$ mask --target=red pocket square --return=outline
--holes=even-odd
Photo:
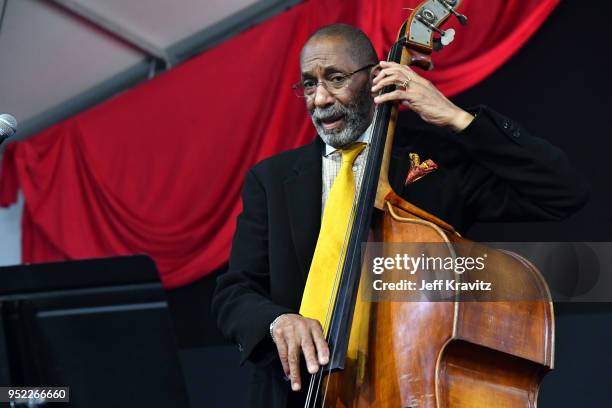
[[[416,153],[409,153],[409,157],[411,162],[411,166],[405,181],[405,185],[407,185],[414,182],[437,169],[438,165],[432,160],[428,159],[423,162],[421,162],[419,155]]]

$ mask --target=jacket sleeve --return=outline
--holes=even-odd
[[[223,334],[237,343],[241,356],[241,363],[248,359],[257,360],[261,357],[255,353],[256,349],[269,349],[274,346],[269,337],[269,325],[278,316],[285,313],[295,313],[295,311],[274,303],[268,298],[269,290],[267,205],[265,190],[252,169],[246,176],[242,194],[243,210],[237,220],[237,226],[233,241],[228,271],[218,278],[212,304],[212,311],[216,318],[218,326]]]
[[[557,220],[565,218],[582,207],[588,198],[588,193],[582,178],[572,169],[566,156],[561,150],[542,139],[532,136],[520,125],[490,109],[483,106],[476,110],[476,117],[470,125],[460,133],[452,135],[468,157],[470,165],[464,167],[461,179],[464,183],[461,188],[465,200],[467,217],[477,221],[516,221]]]

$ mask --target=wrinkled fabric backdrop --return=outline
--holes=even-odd
[[[156,261],[165,287],[172,288],[187,284],[219,268],[227,262],[236,218],[241,209],[240,192],[245,172],[255,163],[278,152],[308,143],[315,133],[301,100],[293,95],[290,85],[299,80],[299,52],[308,35],[323,25],[340,22],[356,25],[369,35],[382,59],[395,39],[397,30],[410,13],[404,8],[417,6],[418,0],[311,0],[303,3],[237,36],[183,64],[82,113],[49,128],[34,137],[7,146],[2,163],[0,183],[0,205],[7,206],[15,202],[19,188],[25,197],[22,231],[22,262],[37,262],[141,253],[148,254]],[[435,70],[424,74],[448,96],[455,95],[484,79],[520,49],[558,4],[559,0],[464,0],[460,10],[470,18],[468,26],[462,28],[453,17],[443,28],[454,27],[457,32],[455,42],[434,56]]]

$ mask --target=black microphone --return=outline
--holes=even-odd
[[[9,114],[0,114],[0,145],[7,139],[12,136],[13,136],[17,129],[18,124],[16,118]]]

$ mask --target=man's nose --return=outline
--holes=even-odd
[[[314,103],[315,107],[325,107],[334,104],[335,102],[333,95],[329,92],[324,84],[320,82],[316,87],[314,97]]]

